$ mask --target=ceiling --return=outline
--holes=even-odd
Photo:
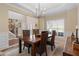
[[[32,14],[36,16],[36,13],[38,13],[38,16],[39,16],[41,15],[44,16],[44,15],[51,15],[51,14],[54,14],[59,12],[65,11],[70,9],[74,7],[77,6],[77,3],[15,3],[15,5],[19,7],[29,11],[29,12],[32,12]],[[39,5],[41,5],[39,6]],[[36,11],[37,10],[37,12]],[[39,8],[40,7],[40,8]],[[41,11],[41,12],[40,12]]]
[[[59,6],[63,5],[65,4],[55,3],[40,3],[40,7],[41,9],[46,8],[46,10],[48,10],[52,8],[55,8]],[[22,7],[28,8],[34,12],[36,11],[36,8],[38,8],[39,3],[21,3],[18,5],[24,6]]]

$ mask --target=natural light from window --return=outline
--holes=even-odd
[[[56,31],[58,35],[59,36],[63,36],[64,32],[64,19],[58,19],[54,20],[48,20],[47,23],[47,29],[51,34],[52,30],[56,30]]]

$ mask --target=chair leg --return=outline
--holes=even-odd
[[[41,57],[41,54],[40,55]]]
[[[51,46],[51,50],[53,51],[53,46]]]
[[[47,53],[46,51],[46,55],[47,57]]]
[[[55,49],[55,44],[54,47]]]
[[[30,53],[30,47],[28,47],[28,53]]]
[[[25,48],[25,46],[23,46],[23,51]]]
[[[47,46],[45,49],[46,55],[47,57]]]

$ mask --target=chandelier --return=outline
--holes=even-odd
[[[39,2],[36,7],[36,17],[41,18],[39,17],[45,16],[46,8],[43,8],[41,4]]]

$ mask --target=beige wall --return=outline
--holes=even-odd
[[[77,8],[73,8],[73,9],[60,13],[54,15],[48,16],[46,16],[46,19],[42,18],[40,20],[40,28],[42,29],[46,28],[46,24],[44,22],[48,20],[60,19],[64,18],[65,25],[64,23],[65,30],[64,30],[67,35],[70,34],[75,31],[75,27],[77,22]],[[45,24],[45,28],[44,26]]]
[[[68,32],[74,32],[76,28],[77,22],[77,8],[67,11],[65,21],[65,31]]]
[[[4,32],[8,31],[8,25],[7,27],[8,23],[8,11],[7,13],[8,9],[5,5],[1,4],[0,5],[0,32]]]
[[[2,4],[0,4],[0,50],[6,48],[8,48],[8,7],[7,9],[6,5]]]
[[[44,30],[45,25],[44,27],[45,24],[45,21],[44,20],[46,19],[42,18],[39,18],[38,21],[39,28],[40,30]]]

